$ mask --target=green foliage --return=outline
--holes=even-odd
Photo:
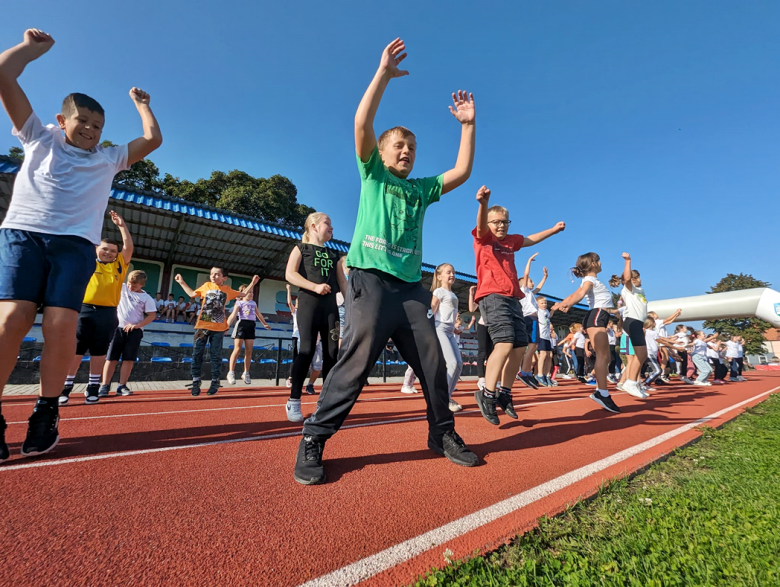
[[[780,396],[774,395],[720,430],[703,429],[704,440],[683,450],[630,481],[620,481],[601,491],[596,500],[580,503],[553,519],[542,518],[537,529],[517,539],[513,544],[483,557],[475,557],[431,572],[416,583],[417,587],[464,586],[625,586],[650,587],[694,585],[780,585],[780,453]]]
[[[767,322],[754,317],[704,321],[704,327],[715,331],[722,335],[730,336],[735,335],[742,336],[745,340],[745,354],[753,355],[765,353],[763,344],[765,340],[764,333],[773,326]],[[717,293],[747,289],[769,287],[770,283],[755,279],[752,275],[739,273],[739,275],[728,274],[715,285],[708,293]]]
[[[18,159],[24,159],[24,152],[22,148],[21,147],[13,146],[14,147],[10,147],[8,155],[10,157]]]

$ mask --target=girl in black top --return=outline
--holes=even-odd
[[[286,268],[286,280],[299,288],[297,316],[299,330],[298,353],[292,364],[292,381],[291,394],[286,407],[287,419],[294,422],[303,421],[300,405],[303,384],[314,356],[318,333],[322,340],[323,360],[322,377],[324,381],[337,359],[339,335],[339,319],[336,295],[338,291],[346,292],[346,280],[338,252],[324,246],[332,237],[333,231],[330,218],[324,213],[316,212],[307,216],[302,242],[291,251]]]

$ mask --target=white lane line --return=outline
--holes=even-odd
[[[736,404],[593,463],[580,468],[514,496],[389,548],[332,572],[304,583],[299,587],[351,586],[411,559],[423,553],[501,518],[575,483],[643,452],[740,407],[779,390],[780,386]]]

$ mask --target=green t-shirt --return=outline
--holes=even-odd
[[[355,231],[346,263],[348,267],[363,269],[376,269],[390,274],[406,282],[421,281],[422,245],[422,229],[425,212],[428,206],[440,199],[443,182],[443,176],[407,180],[396,177],[384,165],[376,147],[365,164],[357,155],[357,162],[361,177],[361,193]]]

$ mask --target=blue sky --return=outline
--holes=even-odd
[[[377,66],[383,47],[398,35],[407,42],[410,76],[392,81],[377,117],[377,132],[400,123],[418,134],[417,176],[440,174],[455,163],[460,127],[447,110],[453,90],[474,91],[478,119],[476,160],[471,180],[428,210],[424,238],[425,262],[452,262],[459,271],[475,273],[470,233],[476,214],[475,192],[484,183],[493,190],[492,202],[509,207],[515,232],[529,234],[566,220],[566,231],[541,245],[534,273],[538,281],[543,264],[551,270],[547,293],[566,296],[575,286],[567,275],[578,254],[593,250],[602,256],[605,274],[621,271],[621,252],[630,251],[650,299],[702,294],[728,272],[746,272],[780,287],[776,199],[780,182],[780,37],[777,33],[780,3],[716,1],[468,2],[387,4],[375,2],[147,2],[4,2],[0,47],[18,43],[26,27],[45,29],[58,41],[52,51],[28,67],[21,80],[40,118],[53,122],[63,96],[74,90],[99,99],[108,113],[104,137],[122,143],[138,135],[141,124],[126,92],[134,85],[149,91],[166,142],[151,158],[161,170],[191,181],[217,170],[241,169],[257,176],[286,175],[298,186],[300,201],[332,215],[336,238],[351,241],[360,190],[352,140],[354,111]],[[0,153],[17,144],[7,122],[0,122]]]

